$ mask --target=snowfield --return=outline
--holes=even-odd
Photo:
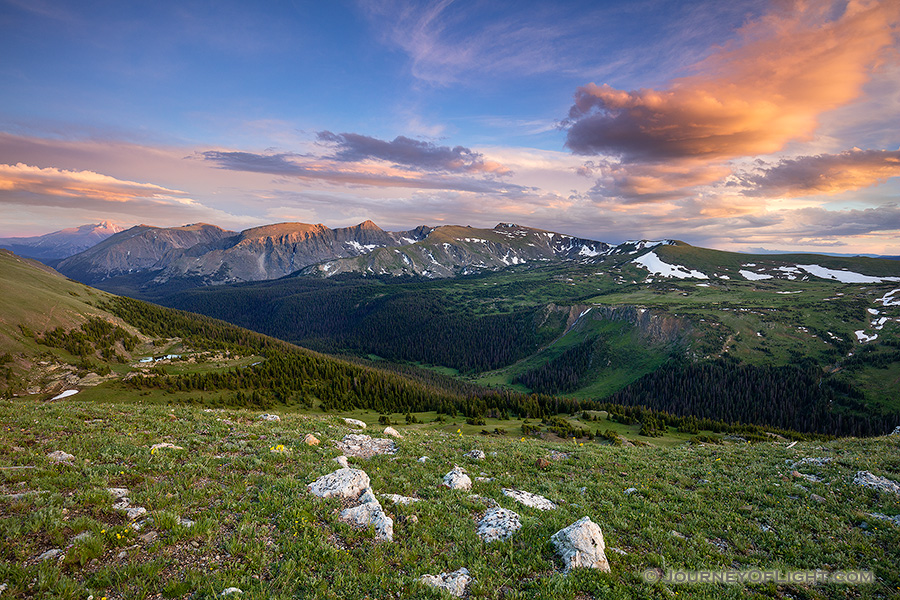
[[[653,251],[633,260],[632,262],[646,268],[651,274],[682,279],[690,278],[699,279],[710,279],[704,273],[686,268],[678,265],[671,265],[662,261]]]
[[[771,275],[744,270],[739,270],[739,274],[746,279],[752,281],[771,279],[774,277]]]
[[[881,283],[891,281],[900,281],[900,277],[877,277],[869,276],[849,271],[837,270],[830,269],[817,265],[797,265],[798,267],[815,276],[827,279],[833,279],[843,283]]]

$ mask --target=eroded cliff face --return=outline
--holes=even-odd
[[[550,318],[551,313],[562,314],[566,319],[566,331],[574,327],[581,327],[589,320],[603,319],[618,322],[624,322],[634,326],[643,338],[650,344],[688,343],[693,329],[692,324],[688,319],[632,305],[618,305],[614,306],[594,304],[583,304],[567,306],[558,306],[550,303],[546,308],[546,318]]]

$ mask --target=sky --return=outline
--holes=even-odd
[[[370,219],[388,231],[447,224],[487,227],[506,221],[616,243],[629,239],[678,239],[700,246],[739,251],[767,249],[900,255],[900,0],[672,0],[531,2],[520,0],[405,2],[390,0],[314,2],[278,0],[261,3],[186,0],[112,1],[0,0],[0,237],[35,235],[92,222],[170,226],[207,221],[233,231],[286,220],[346,227]]]

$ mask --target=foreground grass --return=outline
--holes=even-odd
[[[374,532],[354,529],[338,519],[341,501],[316,499],[306,492],[307,483],[337,468],[332,441],[351,432],[338,417],[283,413],[281,422],[259,421],[257,412],[161,406],[157,404],[88,402],[73,399],[49,404],[28,399],[0,400],[0,580],[4,598],[213,598],[232,585],[244,591],[240,598],[439,598],[442,594],[418,583],[419,576],[468,568],[477,581],[468,591],[477,598],[888,598],[900,594],[898,531],[892,524],[872,518],[869,513],[900,514],[900,497],[861,488],[851,482],[858,469],[900,480],[900,437],[799,444],[787,449],[786,443],[622,448],[596,443],[562,444],[533,439],[456,434],[428,428],[396,426],[404,435],[396,455],[349,461],[369,474],[375,492],[419,497],[423,501],[406,507],[382,503],[395,519],[395,542],[375,542]],[[853,587],[830,585],[650,585],[639,576],[646,569],[753,569],[871,570],[878,583]],[[612,573],[580,572],[564,575],[549,539],[556,531],[587,514],[604,531]],[[484,545],[475,534],[475,518],[487,509],[482,500],[439,487],[441,477],[456,464],[495,480],[475,483],[472,491],[520,514],[523,528],[509,540]],[[136,532],[122,513],[113,509],[108,487],[128,487],[132,505],[146,507],[154,521]],[[516,487],[559,501],[559,509],[544,513],[518,504],[501,494],[502,487]],[[801,466],[799,471],[822,478],[820,483],[792,477],[789,462],[805,457],[832,457],[824,466]],[[70,464],[53,464],[46,455],[58,449],[76,456]],[[66,551],[63,558],[36,562],[36,557],[53,547]],[[462,455],[475,447],[489,453],[483,462]],[[150,446],[161,441],[184,447],[150,452]],[[307,432],[323,440],[317,448],[302,443]],[[537,467],[536,460],[549,457],[549,466]],[[282,444],[286,453],[270,451]]]

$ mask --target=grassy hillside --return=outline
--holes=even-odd
[[[899,495],[866,489],[853,482],[859,470],[900,481],[899,436],[793,444],[787,442],[690,444],[675,440],[660,446],[622,447],[602,441],[554,442],[529,437],[468,435],[460,421],[396,426],[403,434],[395,455],[348,459],[352,467],[365,470],[386,512],[394,519],[394,542],[375,541],[373,529],[357,529],[341,520],[338,512],[353,501],[317,498],[307,493],[307,484],[336,469],[334,441],[353,431],[338,418],[280,411],[281,422],[261,421],[258,411],[232,409],[211,411],[119,396],[114,402],[71,400],[49,403],[28,399],[0,400],[0,419],[5,424],[0,449],[0,577],[6,597],[142,599],[152,597],[213,600],[230,587],[240,588],[244,599],[319,598],[446,598],[419,582],[420,576],[467,568],[476,581],[467,588],[469,597],[571,600],[589,598],[888,598],[899,592],[897,525],[882,519],[900,514]],[[648,569],[659,575],[676,570],[868,571],[875,581],[862,585],[783,583],[737,585],[648,583],[642,576]],[[565,575],[549,537],[585,515],[602,527],[611,572],[580,570]],[[507,540],[484,543],[476,536],[476,523],[492,501],[519,514],[522,528]],[[451,491],[438,485],[455,463],[486,480],[475,482],[471,492]],[[559,506],[545,513],[519,504],[502,493],[502,488],[515,488],[546,496]],[[106,488],[124,488],[132,506],[148,512],[129,521]],[[418,498],[413,505],[393,505],[382,493]],[[70,462],[54,464],[46,456],[57,449],[73,455]],[[464,456],[472,448],[486,451],[481,462]],[[308,432],[323,442],[313,447],[302,442]],[[600,417],[594,428],[622,427]],[[40,562],[36,558],[55,548],[60,554]],[[182,448],[150,450],[163,441]],[[374,413],[347,413],[374,422]]]

